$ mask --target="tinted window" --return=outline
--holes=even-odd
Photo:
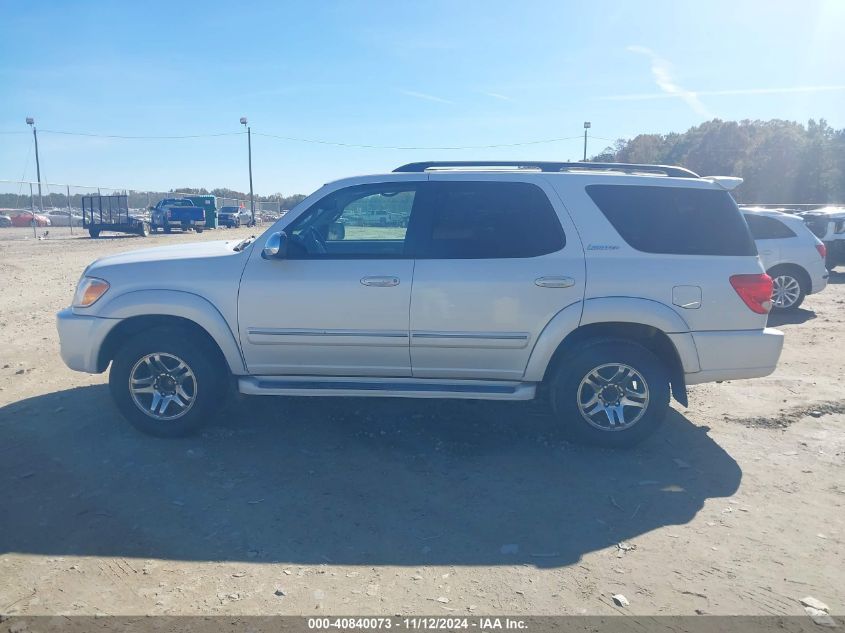
[[[795,237],[796,234],[787,226],[782,222],[774,218],[753,214],[745,214],[745,218],[752,236],[755,239],[777,239]]]
[[[384,183],[350,187],[333,192],[316,203],[285,230],[290,238],[289,256],[293,258],[406,258],[406,236],[416,196],[417,183]]]
[[[565,246],[565,236],[556,214],[548,199],[541,189],[534,185],[526,183],[457,181],[453,182],[430,182],[425,189],[425,206],[427,210],[427,221],[420,229],[421,257],[443,259],[476,259],[533,257],[558,251]]]
[[[730,194],[724,191],[675,187],[620,185],[588,185],[585,190],[624,240],[635,249],[650,253],[741,256],[756,255],[756,248],[743,218]]]

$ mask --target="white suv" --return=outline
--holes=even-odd
[[[612,164],[479,162],[473,163],[413,163],[388,174],[351,178],[327,184],[299,204],[256,239],[168,246],[102,258],[85,270],[71,308],[57,314],[62,357],[73,370],[102,373],[111,363],[110,388],[119,409],[139,429],[160,436],[182,435],[197,429],[217,410],[231,378],[244,395],[381,396],[526,400],[545,394],[562,423],[576,438],[609,446],[631,445],[653,432],[664,418],[671,394],[685,406],[688,384],[763,376],[773,372],[782,348],[783,333],[765,327],[773,290],[742,216],[728,190],[741,179],[702,177],[678,167]]]
[[[825,265],[826,247],[809,229],[801,217],[776,210],[753,207],[741,207],[742,211],[758,249],[762,264],[773,280],[773,311],[783,311],[798,308],[807,295],[820,292],[826,287],[829,275]]]
[[[845,265],[845,207],[824,207],[807,211],[802,211],[798,213],[804,220],[810,229],[825,245],[827,250],[826,265],[827,269],[831,271],[838,265]]]

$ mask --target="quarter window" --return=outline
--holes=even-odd
[[[528,258],[551,253],[562,249],[565,244],[565,236],[557,216],[546,195],[539,187],[529,183],[503,182],[434,181],[429,183],[425,190],[426,222],[420,228],[420,258],[458,259]]]
[[[625,185],[587,185],[586,192],[626,243],[637,250],[650,253],[692,255],[750,256],[757,255],[756,247],[739,210],[730,194],[725,191],[684,187]]]
[[[774,218],[760,215],[750,214],[745,214],[744,216],[752,236],[755,240],[788,238],[797,236],[792,230],[782,222]]]

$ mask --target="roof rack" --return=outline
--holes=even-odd
[[[495,167],[538,170],[545,172],[580,171],[612,171],[630,174],[643,173],[672,177],[693,178],[700,178],[698,174],[682,167],[650,164],[579,162],[516,161],[430,161],[409,163],[396,168],[393,172],[422,172],[435,169]]]

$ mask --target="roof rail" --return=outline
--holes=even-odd
[[[579,162],[516,161],[429,161],[410,163],[396,168],[393,172],[423,172],[434,169],[500,167],[506,168],[539,170],[545,172],[580,171],[612,171],[630,174],[643,173],[672,177],[693,178],[699,178],[699,175],[682,167],[650,164]]]

